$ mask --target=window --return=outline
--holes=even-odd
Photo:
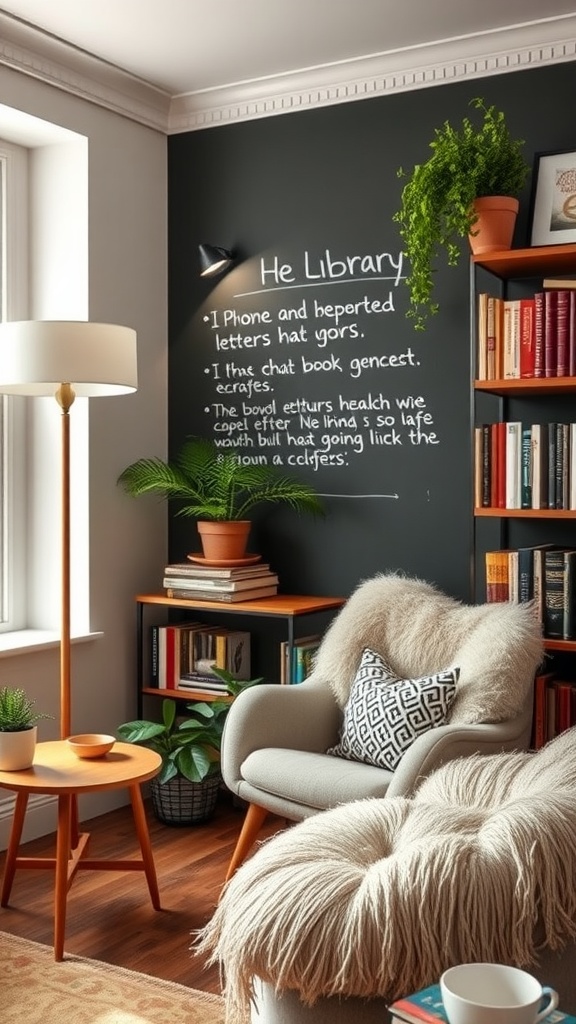
[[[25,627],[26,609],[26,563],[25,559],[26,501],[26,407],[24,398],[0,397],[0,633]],[[28,161],[27,150],[0,139],[0,317],[2,321],[26,318],[28,305]]]

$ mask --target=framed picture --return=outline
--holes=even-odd
[[[536,154],[534,164],[531,221],[531,246],[572,243],[576,241],[576,150],[563,150],[557,152]]]

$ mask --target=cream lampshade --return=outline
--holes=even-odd
[[[119,395],[137,390],[136,332],[132,328],[102,323],[63,321],[15,321],[0,324],[0,393],[36,397],[54,396],[62,409],[62,593],[60,656],[60,730],[62,739],[68,738],[71,730],[70,618],[70,468],[69,411],[76,396],[88,398]]]

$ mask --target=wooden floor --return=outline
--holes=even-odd
[[[182,828],[165,826],[156,819],[147,803],[147,813],[163,909],[159,912],[152,909],[144,874],[140,872],[79,871],[73,881],[68,897],[65,952],[99,960],[213,993],[220,993],[218,968],[208,966],[190,951],[194,932],[206,923],[214,910],[245,813],[233,805],[229,794],[223,793],[213,818],[207,823]],[[8,908],[0,908],[0,931],[50,945],[53,941],[53,871],[45,870],[17,870]],[[89,855],[93,857],[132,857],[138,854],[131,810],[128,806],[83,823],[80,828],[91,833]],[[54,855],[55,836],[48,836],[24,845],[20,851],[29,856]],[[260,834],[264,838],[285,827],[287,823],[271,816]],[[0,871],[4,865],[4,854],[0,854]]]

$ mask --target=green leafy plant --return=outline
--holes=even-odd
[[[208,521],[236,521],[245,519],[250,509],[261,503],[285,503],[296,511],[323,514],[323,506],[313,488],[281,473],[277,468],[270,465],[244,465],[233,450],[221,451],[210,439],[192,438],[185,442],[173,462],[166,462],[159,458],[143,458],[130,465],[123,471],[118,480],[128,494],[136,497],[146,493],[154,493],[162,497],[181,501],[177,515]]]
[[[410,305],[406,315],[413,320],[415,329],[423,329],[428,316],[437,312],[439,306],[432,299],[435,262],[441,249],[445,249],[449,266],[457,265],[461,252],[459,240],[473,233],[477,217],[473,207],[474,199],[485,196],[510,196],[517,199],[526,182],[530,169],[522,154],[523,140],[512,139],[503,113],[492,106],[486,106],[482,98],[475,98],[470,103],[483,116],[480,125],[475,125],[469,117],[464,118],[460,127],[455,128],[446,120],[430,144],[433,154],[427,161],[414,167],[410,175],[400,167],[397,176],[408,179],[402,191],[400,208],[392,219],[399,224],[405,252],[410,262],[410,274],[406,280],[410,293]]]
[[[0,692],[0,732],[16,732],[31,729],[39,720],[52,718],[54,716],[34,711],[35,701],[28,698],[24,690],[17,688],[1,687]]]
[[[118,737],[127,742],[141,744],[159,753],[162,758],[162,766],[157,780],[162,784],[180,774],[192,782],[200,782],[208,777],[219,773],[221,741],[226,716],[230,706],[230,700],[198,701],[186,704],[187,717],[180,718],[177,714],[177,701],[165,698],[162,703],[162,723],[138,720],[122,724],[117,731]],[[262,682],[262,678],[245,681],[236,680],[228,671],[214,667],[212,671],[226,683],[227,692],[233,699],[243,690]]]

